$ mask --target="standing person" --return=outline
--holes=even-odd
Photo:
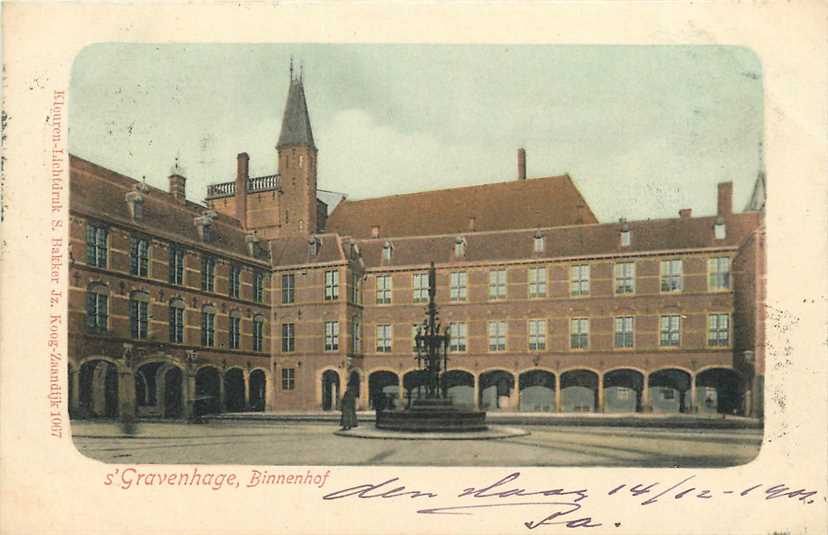
[[[341,407],[342,412],[340,424],[343,430],[347,430],[358,426],[356,411],[356,389],[354,384],[349,382],[342,398]]]

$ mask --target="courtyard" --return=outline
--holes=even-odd
[[[530,433],[526,436],[489,440],[426,440],[370,439],[336,436],[337,424],[329,421],[265,422],[215,422],[197,425],[178,422],[140,422],[128,437],[116,421],[76,421],[72,422],[74,444],[83,455],[108,463],[174,464],[364,465],[538,466],[722,467],[748,463],[758,454],[762,440],[762,429],[665,428],[576,425],[518,425]],[[373,427],[372,422],[363,422],[363,426]]]

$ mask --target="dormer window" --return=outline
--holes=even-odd
[[[456,237],[454,244],[454,256],[459,257],[465,256],[466,248],[466,242],[465,238],[461,237]]]
[[[210,229],[214,220],[217,216],[216,212],[211,210],[207,210],[200,216],[194,218],[194,223],[197,228],[200,240],[206,242],[210,240]]]
[[[313,237],[308,241],[309,247],[309,254],[312,256],[317,256],[319,253],[320,245],[320,241],[317,237]]]
[[[390,262],[392,258],[393,251],[393,247],[391,243],[386,241],[383,246],[382,256],[383,262]]]
[[[126,193],[125,198],[129,210],[130,216],[133,221],[142,219],[143,215],[143,205],[144,199],[141,191],[144,189],[136,186],[136,190]]]
[[[631,234],[628,223],[622,220],[622,226],[620,234],[620,247],[629,247],[631,243]]]
[[[533,240],[533,251],[536,253],[541,253],[545,251],[545,235],[538,233],[536,233]]]
[[[254,232],[245,235],[245,240],[247,248],[248,254],[253,257],[257,256],[259,243],[260,239]]]
[[[714,227],[714,235],[716,240],[722,240],[726,238],[726,226],[723,218],[721,216],[717,218]]]

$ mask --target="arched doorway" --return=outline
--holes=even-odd
[[[691,378],[688,372],[678,369],[663,369],[651,373],[648,378],[649,397],[653,412],[660,413],[683,413],[688,411],[690,404],[690,392]]]
[[[519,378],[520,400],[519,411],[542,412],[551,412],[556,410],[555,403],[555,377],[553,373],[543,370],[536,369],[527,371],[520,374]]]
[[[197,416],[208,414],[220,413],[220,376],[217,368],[210,366],[200,368],[197,372],[195,380],[196,386],[194,405],[194,414]]]
[[[226,371],[224,375],[225,401],[226,412],[241,412],[245,410],[245,389],[243,371],[239,368],[231,368]]]
[[[640,412],[644,378],[641,372],[631,369],[618,369],[607,372],[604,376],[604,412]]]
[[[598,391],[598,377],[595,372],[588,370],[572,370],[563,373],[561,376],[561,410],[564,412],[594,412],[596,408],[596,404]]]
[[[266,377],[265,372],[261,369],[256,369],[251,371],[249,375],[250,409],[254,411],[264,411],[266,402]]]
[[[164,394],[164,417],[171,418],[180,418],[183,413],[182,392],[183,394],[183,374],[180,368],[173,366],[168,366],[165,371],[162,371],[163,376]]]
[[[479,405],[482,410],[512,409],[512,393],[515,387],[514,380],[514,376],[509,372],[502,370],[492,370],[480,374],[480,382]]]
[[[84,363],[80,368],[79,393],[79,402],[82,415],[90,417],[116,417],[118,413],[118,375],[116,366],[104,360],[95,359]]]
[[[715,413],[736,415],[737,414],[744,414],[744,384],[739,374],[735,370],[726,368],[710,368],[696,374],[696,406],[701,413]]]
[[[443,375],[443,377],[448,397],[453,400],[454,404],[473,407],[475,405],[474,394],[474,375],[464,370],[450,370]]]
[[[327,411],[336,410],[338,407],[338,403],[340,396],[340,387],[339,374],[333,370],[326,370],[322,375],[322,410]]]
[[[161,387],[159,377],[159,370],[165,364],[162,362],[154,362],[140,365],[134,374],[135,380],[135,387],[137,411],[139,416],[162,416],[159,391]]]
[[[371,373],[368,380],[369,390],[369,408],[374,409],[381,405],[388,410],[399,406],[399,379],[397,375],[390,371],[381,370]],[[380,403],[380,395],[383,399]]]
[[[403,377],[403,387],[405,391],[405,403],[410,404],[411,399],[418,399],[426,395],[426,385],[428,381],[428,376],[424,370],[413,370],[406,373]]]

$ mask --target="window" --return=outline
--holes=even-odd
[[[545,248],[545,237],[539,234],[534,236],[533,247],[533,252],[540,253],[544,252]]]
[[[623,247],[629,247],[631,243],[631,234],[629,229],[625,226],[620,233],[620,245]]]
[[[259,271],[254,271],[254,282],[253,286],[254,300],[255,302],[260,303],[264,302],[264,282],[265,276],[263,272]]]
[[[87,291],[86,310],[86,325],[89,330],[102,333],[106,332],[108,324],[108,301],[109,293],[108,288],[100,284],[94,284],[89,287]]]
[[[295,349],[295,323],[284,323],[281,325],[282,331],[282,352],[285,353],[293,352]]]
[[[148,276],[149,256],[149,241],[146,239],[133,237],[130,241],[130,274],[144,277]]]
[[[467,327],[465,323],[451,323],[449,326],[449,334],[450,338],[449,347],[449,351],[454,352],[465,352],[467,349]]]
[[[148,336],[149,310],[149,295],[144,292],[133,292],[130,297],[129,304],[129,315],[131,330],[131,334],[132,338],[141,339],[146,339]]]
[[[571,349],[587,349],[589,346],[589,319],[583,318],[573,318],[570,323],[570,345]]]
[[[228,347],[231,349],[239,349],[240,345],[240,331],[241,317],[239,311],[232,311],[229,316]]]
[[[290,304],[295,302],[295,274],[291,273],[282,274],[281,283],[282,304]]]
[[[683,267],[682,260],[669,260],[660,262],[661,292],[678,292],[682,290],[682,277]]]
[[[382,260],[385,262],[390,262],[392,258],[393,250],[393,246],[389,242],[385,242],[383,246],[382,255]]]
[[[660,317],[660,346],[665,347],[678,347],[680,344],[680,321],[681,319],[679,315],[666,315]]]
[[[183,285],[184,277],[184,251],[179,247],[171,245],[169,249],[169,261],[168,265],[169,269],[169,283],[176,285]]]
[[[294,390],[295,386],[295,368],[282,368],[281,372],[282,380],[282,390]]]
[[[384,325],[377,325],[376,330],[376,352],[391,352],[392,344],[392,325],[382,324]]]
[[[545,320],[528,320],[529,348],[530,351],[540,351],[546,349],[545,343],[546,333],[546,324]]]
[[[454,255],[457,257],[461,257],[465,255],[466,247],[466,241],[463,237],[459,237],[455,239],[454,246]]]
[[[264,318],[261,316],[255,316],[253,323],[253,351],[258,352],[263,351],[264,329]]]
[[[722,240],[726,238],[726,228],[725,223],[723,218],[719,217],[716,221],[714,227],[714,235],[716,240]]]
[[[507,294],[507,276],[505,268],[498,270],[493,270],[489,272],[489,298],[494,300],[501,299],[505,299]]]
[[[392,280],[390,275],[386,274],[376,276],[376,304],[391,304],[392,286]]]
[[[730,342],[729,337],[729,314],[712,314],[708,316],[708,345],[724,347],[729,346]]]
[[[413,301],[415,303],[428,301],[429,285],[428,274],[424,273],[413,274]]]
[[[214,346],[215,342],[215,322],[216,310],[211,306],[205,306],[202,311],[202,327],[201,342],[203,346],[210,347]]]
[[[506,321],[488,321],[488,328],[489,350],[491,352],[496,352],[505,351],[506,347]]]
[[[309,250],[309,256],[317,256],[319,252],[320,246],[320,242],[318,238],[314,237],[309,240],[308,244]],[[286,223],[287,221],[287,213],[286,215]]]
[[[351,339],[352,343],[352,353],[361,353],[361,325],[358,319],[354,318],[352,322],[352,335]]]
[[[710,290],[725,290],[731,288],[731,262],[729,257],[717,257],[708,260],[708,272],[709,276],[708,283]]]
[[[467,272],[452,272],[450,275],[450,301],[465,301],[467,297]]]
[[[325,337],[324,350],[330,352],[339,350],[339,323],[336,321],[325,321]]]
[[[215,288],[215,273],[216,263],[215,258],[208,256],[204,256],[202,260],[202,291],[213,292]]]
[[[546,295],[547,271],[545,267],[532,267],[528,269],[528,294],[530,298],[538,297],[542,297]]]
[[[635,292],[635,264],[632,262],[623,262],[614,264],[614,274],[615,282],[614,286],[616,294],[631,294]]]
[[[108,232],[107,228],[99,225],[91,224],[87,224],[86,241],[87,263],[90,265],[103,268],[107,267],[107,240]]]
[[[336,300],[339,296],[339,270],[325,271],[325,292],[324,296],[325,300]]]
[[[179,299],[174,299],[170,302],[169,311],[169,341],[172,343],[184,343],[184,322],[185,304],[183,300]]]
[[[241,271],[240,267],[235,265],[231,265],[229,272],[229,296],[235,298],[239,298],[240,294],[240,287]]]
[[[615,330],[614,343],[616,348],[630,348],[634,347],[633,316],[615,317]]]
[[[590,291],[590,265],[576,265],[570,267],[570,291],[572,296],[582,296],[589,295]]]
[[[362,301],[361,296],[361,275],[357,273],[352,273],[351,276],[350,293],[349,297],[352,304],[361,304]]]

